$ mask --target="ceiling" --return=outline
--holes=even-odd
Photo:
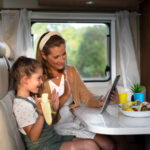
[[[41,6],[58,7],[62,8],[60,7],[80,7],[85,8],[83,7],[94,8],[136,8],[145,0],[39,0],[39,5]]]

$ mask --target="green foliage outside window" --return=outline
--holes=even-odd
[[[35,54],[36,52],[36,47],[40,36],[44,33],[48,31],[55,31],[59,32],[63,36],[66,41],[67,61],[67,63],[76,66],[76,67],[80,74],[83,78],[104,78],[105,76],[104,71],[105,73],[105,69],[107,62],[107,44],[106,46],[107,41],[106,36],[107,38],[107,26],[104,24],[95,24],[87,26],[82,25],[78,27],[74,26],[74,25],[55,23],[56,24],[50,23],[37,23],[32,25],[32,33],[34,36],[34,44]]]

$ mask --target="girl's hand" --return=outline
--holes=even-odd
[[[114,104],[118,103],[119,96],[118,95],[118,91],[116,87],[115,88],[111,95],[110,99],[109,104]]]
[[[71,93],[71,90],[68,78],[68,75],[66,69],[64,72],[65,78],[65,94],[69,97]]]
[[[55,88],[52,92],[51,100],[52,106],[55,112],[56,111],[59,109],[59,98],[58,91],[57,93]]]
[[[39,113],[39,114],[43,115],[42,109],[41,106],[41,98],[37,98],[37,95],[35,95],[35,102],[37,109],[37,110]]]

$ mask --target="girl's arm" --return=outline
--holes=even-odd
[[[43,115],[39,114],[38,119],[37,117],[36,123],[28,126],[24,127],[24,129],[31,141],[35,142],[36,141],[37,141],[41,133],[43,126],[44,122],[44,118]]]
[[[36,95],[35,98],[37,109],[39,113],[38,117],[35,123],[31,125],[24,127],[24,129],[31,141],[35,142],[36,141],[37,141],[41,133],[43,127],[44,121],[44,117],[42,113],[41,105],[40,104],[41,100],[39,99],[37,99]]]

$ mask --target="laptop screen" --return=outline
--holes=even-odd
[[[111,94],[115,88],[117,84],[120,77],[120,75],[117,75],[112,85],[111,86],[111,87],[108,93],[107,94],[106,98],[103,105],[100,110],[100,113],[104,112],[106,109],[108,105],[110,98]]]

